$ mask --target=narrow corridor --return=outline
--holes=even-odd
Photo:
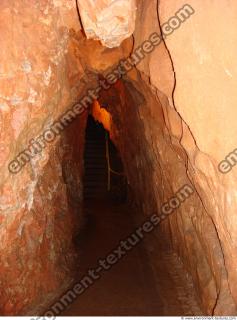
[[[62,315],[67,316],[144,316],[167,315],[202,315],[201,311],[196,300],[193,288],[184,275],[185,273],[177,258],[171,252],[161,252],[165,246],[161,246],[155,274],[147,249],[151,250],[154,236],[149,234],[146,238],[110,269],[101,273],[101,277],[81,295],[69,307]],[[77,245],[79,253],[79,260],[78,281],[91,269],[98,265],[98,260],[106,258],[111,251],[117,247],[120,241],[128,237],[138,225],[137,214],[128,204],[117,202],[106,194],[106,185],[107,179],[105,161],[105,136],[100,125],[89,118],[86,136],[85,161],[85,209],[86,223],[84,231],[77,240]]]

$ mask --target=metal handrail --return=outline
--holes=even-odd
[[[108,174],[107,181],[107,190],[110,191],[111,189],[111,173],[116,174],[114,175],[124,176],[124,173],[118,172],[112,169],[110,164],[110,160],[109,143],[109,137],[107,131],[106,133],[106,151],[107,167]]]

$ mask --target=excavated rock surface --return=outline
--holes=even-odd
[[[195,193],[161,225],[166,238],[192,276],[206,314],[235,315],[237,300],[237,247],[236,198],[236,168],[224,176],[218,170],[218,163],[235,148],[236,127],[235,123],[236,107],[236,68],[234,55],[236,51],[236,5],[234,1],[215,3],[209,0],[205,2],[190,0],[195,13],[167,38],[121,81],[100,96],[100,102],[111,114],[111,136],[121,153],[129,183],[132,187],[137,204],[146,215],[159,210],[160,206],[180,188],[187,183],[193,186]],[[76,120],[70,129],[45,148],[42,154],[35,157],[17,174],[9,173],[8,163],[28,146],[31,139],[38,135],[71,106],[98,77],[106,74],[110,68],[127,55],[155,31],[160,32],[161,25],[186,3],[180,0],[165,1],[147,0],[139,0],[134,38],[125,40],[119,49],[102,48],[99,43],[82,37],[75,1],[64,0],[24,1],[10,1],[4,0],[0,4],[1,51],[0,82],[0,143],[1,149],[0,164],[0,286],[1,314],[7,315],[20,314],[40,310],[70,283],[75,254],[72,244],[72,238],[81,223],[82,188],[81,184],[83,139],[86,114]],[[136,8],[135,1],[79,1],[78,5],[86,35],[102,42],[109,47],[117,46],[133,32]],[[151,257],[156,264],[157,258],[154,253]]]
[[[107,50],[98,43],[97,50],[91,50],[95,59],[87,51],[87,45],[80,31],[80,26],[75,0],[15,1],[10,3],[4,0],[0,5],[1,52],[0,81],[0,144],[1,148],[0,165],[0,271],[0,301],[0,313],[6,315],[20,315],[40,313],[71,283],[76,256],[72,241],[73,236],[77,233],[83,223],[81,204],[82,200],[82,178],[84,135],[87,114],[78,117],[70,127],[44,148],[42,153],[35,156],[17,173],[10,173],[7,166],[21,152],[28,148],[30,141],[40,135],[81,97],[85,95],[87,88],[93,86],[93,79],[89,79],[90,70],[86,70],[88,56],[95,62],[98,52]],[[129,54],[131,43],[127,39],[119,49],[113,49],[111,57],[102,68],[107,68],[113,60],[118,61],[122,56],[123,50]]]
[[[72,244],[72,237],[81,221],[78,217],[82,194],[81,178],[82,152],[77,152],[77,158],[72,155],[73,141],[83,150],[83,130],[77,130],[77,126],[83,129],[86,122],[85,116],[76,121],[74,131],[79,135],[72,137],[70,130],[58,137],[28,163],[17,174],[9,173],[8,165],[17,155],[29,146],[29,141],[39,135],[67,109],[82,89],[82,84],[78,84],[84,72],[79,60],[75,58],[76,42],[70,35],[69,28],[80,29],[74,1],[4,1],[0,2],[0,27],[1,33],[0,42],[1,46],[0,57],[1,61],[0,72],[0,143],[1,147],[0,166],[0,299],[0,314],[8,315],[32,313],[36,310],[40,310],[70,283],[75,254]],[[74,186],[70,184],[73,170]]]
[[[129,182],[133,188],[137,201],[146,213],[155,211],[182,186],[187,183],[195,188],[195,194],[163,224],[163,228],[173,247],[192,275],[206,313],[219,315],[236,314],[237,295],[236,250],[236,234],[235,204],[236,190],[234,183],[236,176],[235,168],[225,176],[218,171],[218,163],[235,148],[234,133],[236,129],[234,122],[235,104],[235,67],[233,57],[235,45],[225,34],[225,29],[231,30],[233,39],[235,27],[234,3],[220,5],[216,4],[211,11],[209,1],[205,6],[202,2],[190,1],[195,13],[157,47],[154,51],[141,61],[137,68],[141,72],[136,75],[134,71],[128,74],[124,81],[116,84],[109,94],[105,93],[101,99],[101,105],[105,105],[112,116],[111,136],[117,144],[123,158]],[[157,1],[144,0],[139,3],[135,34],[135,49],[155,31],[160,32],[160,26],[186,4],[181,1],[160,1],[157,8]],[[225,46],[220,48],[220,37],[224,40]]]
[[[134,0],[78,0],[78,5],[80,10],[80,14],[83,26],[86,36],[90,39],[100,40],[102,44],[110,48],[118,47],[124,39],[128,38],[134,31],[136,14],[136,1]]]

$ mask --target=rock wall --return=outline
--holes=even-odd
[[[85,34],[89,39],[100,40],[102,44],[110,48],[117,47],[121,44],[123,40],[129,37],[133,33],[134,29],[136,14],[136,0],[98,0],[92,1],[82,0],[78,0],[78,6],[80,11],[80,15]]]
[[[235,201],[237,188],[233,185],[237,175],[235,169],[225,175],[218,170],[218,164],[223,159],[235,148],[236,127],[234,121],[236,113],[236,97],[235,93],[236,81],[236,66],[233,59],[236,52],[236,32],[236,3],[232,1],[225,1],[221,3],[207,1],[204,6],[201,1],[189,1],[190,5],[196,10],[189,22],[185,24],[165,42],[171,58],[176,80],[176,84],[173,94],[173,103],[182,120],[183,133],[180,137],[180,141],[188,155],[187,172],[198,192],[206,212],[214,227],[222,257],[217,255],[217,246],[206,246],[205,253],[211,265],[217,288],[218,298],[214,310],[214,314],[228,314],[229,303],[226,301],[229,294],[237,304],[236,242],[236,230],[237,226],[235,217],[236,207]],[[161,24],[174,10],[183,5],[183,1],[170,1],[168,6],[163,0],[160,1],[159,15]],[[206,233],[206,229],[204,225],[200,229],[202,236]],[[221,264],[223,270],[220,274],[216,271]],[[235,310],[232,314],[236,314]]]
[[[76,257],[72,243],[72,238],[80,224],[82,192],[81,179],[83,140],[83,128],[86,122],[86,114],[75,121],[72,134],[72,127],[54,139],[38,154],[26,159],[21,169],[15,161],[10,168],[9,164],[17,155],[28,147],[31,140],[44,132],[75,100],[83,90],[83,68],[76,54],[78,43],[69,29],[79,30],[80,26],[74,1],[5,1],[0,2],[0,42],[1,48],[0,57],[1,61],[0,72],[0,144],[1,148],[0,165],[0,303],[0,315],[23,315],[42,311],[72,280],[72,271]],[[78,151],[71,151],[74,142]],[[70,183],[74,177],[74,184]]]
[[[205,313],[219,315],[236,314],[236,275],[236,251],[235,190],[234,183],[236,174],[235,169],[225,175],[218,170],[219,162],[235,148],[235,104],[236,68],[233,57],[236,50],[234,41],[236,25],[234,1],[213,4],[213,2],[190,1],[188,5],[194,10],[187,21],[178,24],[174,20],[170,23],[174,26],[171,33],[166,24],[174,15],[183,18],[183,13],[176,14],[187,4],[182,1],[154,1],[142,0],[138,6],[133,52],[156,31],[160,36],[162,28],[164,38],[156,48],[143,57],[138,65],[100,99],[101,105],[105,105],[112,116],[112,126],[111,135],[118,147],[123,159],[129,182],[133,189],[138,203],[146,214],[156,211],[185,184],[191,185],[195,190],[195,194],[162,225],[162,230],[171,241],[171,245],[182,259],[193,278]],[[232,167],[236,162],[236,157],[232,157]]]

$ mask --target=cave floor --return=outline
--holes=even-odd
[[[160,258],[155,267],[160,277],[155,276],[148,258],[147,248],[152,240],[149,235],[146,239],[136,246],[133,250],[128,252],[118,263],[112,266],[110,270],[101,272],[101,277],[97,280],[66,309],[61,316],[142,316],[203,315],[195,298],[193,291],[192,284],[186,282],[185,272],[175,256],[169,251],[161,253]],[[92,269],[96,267],[99,259],[104,259],[113,250],[117,247],[119,242],[129,236],[134,230],[136,225],[132,217],[131,210],[127,205],[116,205],[108,201],[96,201],[92,200],[87,206],[87,210],[88,220],[85,234],[77,242],[80,258],[80,268],[78,271],[78,281],[87,273],[88,269]]]

